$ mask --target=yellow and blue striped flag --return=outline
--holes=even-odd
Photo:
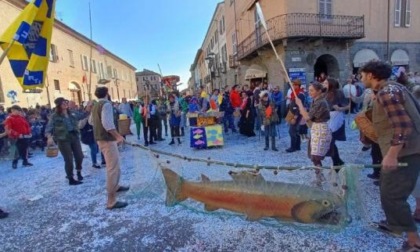
[[[54,14],[55,0],[34,0],[28,4],[16,19],[4,32],[0,37],[0,46],[4,51],[8,50],[7,54],[11,67],[23,90],[27,90],[39,88],[43,88],[46,76],[48,66],[52,32],[54,21]]]

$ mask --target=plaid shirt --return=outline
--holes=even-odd
[[[390,144],[394,146],[404,144],[414,128],[413,122],[407,113],[404,107],[405,100],[404,95],[403,86],[392,84],[387,83],[382,85],[376,95],[378,103],[382,105],[390,121],[394,131],[394,134]]]

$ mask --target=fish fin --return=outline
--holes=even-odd
[[[219,207],[208,204],[205,204],[204,206],[205,210],[211,212],[211,211],[215,211],[219,209]]]
[[[261,183],[265,182],[265,180],[263,176],[261,174],[253,172],[231,172],[233,171],[229,172],[229,173],[233,180],[233,181],[237,182],[254,183]]]
[[[250,212],[252,213],[246,213],[246,220],[251,221],[257,221],[261,219],[262,217],[261,215],[254,213]]]
[[[210,180],[206,175],[202,174],[201,173],[201,178],[203,182],[210,182]]]
[[[313,215],[316,206],[314,205],[315,201],[305,201],[295,205],[291,210],[291,214],[294,220],[298,222],[305,223],[311,223],[315,222]]]
[[[178,175],[178,174],[171,170],[167,168],[163,168],[162,171],[167,187],[166,200],[166,205],[168,206],[172,206],[179,202],[186,200],[188,197],[183,194],[182,187],[183,182],[184,184],[184,179]]]

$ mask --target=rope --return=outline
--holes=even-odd
[[[159,154],[183,160],[205,163],[208,165],[213,164],[227,166],[236,168],[240,168],[260,170],[262,169],[280,171],[308,170],[319,169],[329,170],[333,169],[338,171],[338,170],[342,169],[342,166],[325,167],[309,166],[304,166],[300,167],[294,166],[287,167],[281,166],[273,166],[245,164],[235,163],[216,160],[212,160],[210,157],[206,159],[202,158],[196,158],[168,152],[160,150],[154,149],[149,148],[142,145],[128,142],[125,144],[135,147],[152,152],[157,154],[155,158],[159,158]],[[369,164],[365,165],[361,164],[362,165],[356,165],[353,167],[362,168],[380,168],[382,165],[375,165]],[[399,163],[398,166],[403,167],[407,166],[407,164]]]

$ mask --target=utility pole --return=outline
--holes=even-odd
[[[391,8],[390,6],[391,4],[391,0],[388,0],[387,17],[387,34],[386,53],[387,57],[386,60],[389,64],[391,60],[390,55],[390,14],[391,16],[390,12]]]
[[[92,99],[92,63],[93,45],[93,41],[92,22],[91,7],[91,3],[89,0],[89,15],[90,33],[90,55],[88,67],[89,75],[89,84],[87,85],[88,91],[88,98],[90,102]]]

